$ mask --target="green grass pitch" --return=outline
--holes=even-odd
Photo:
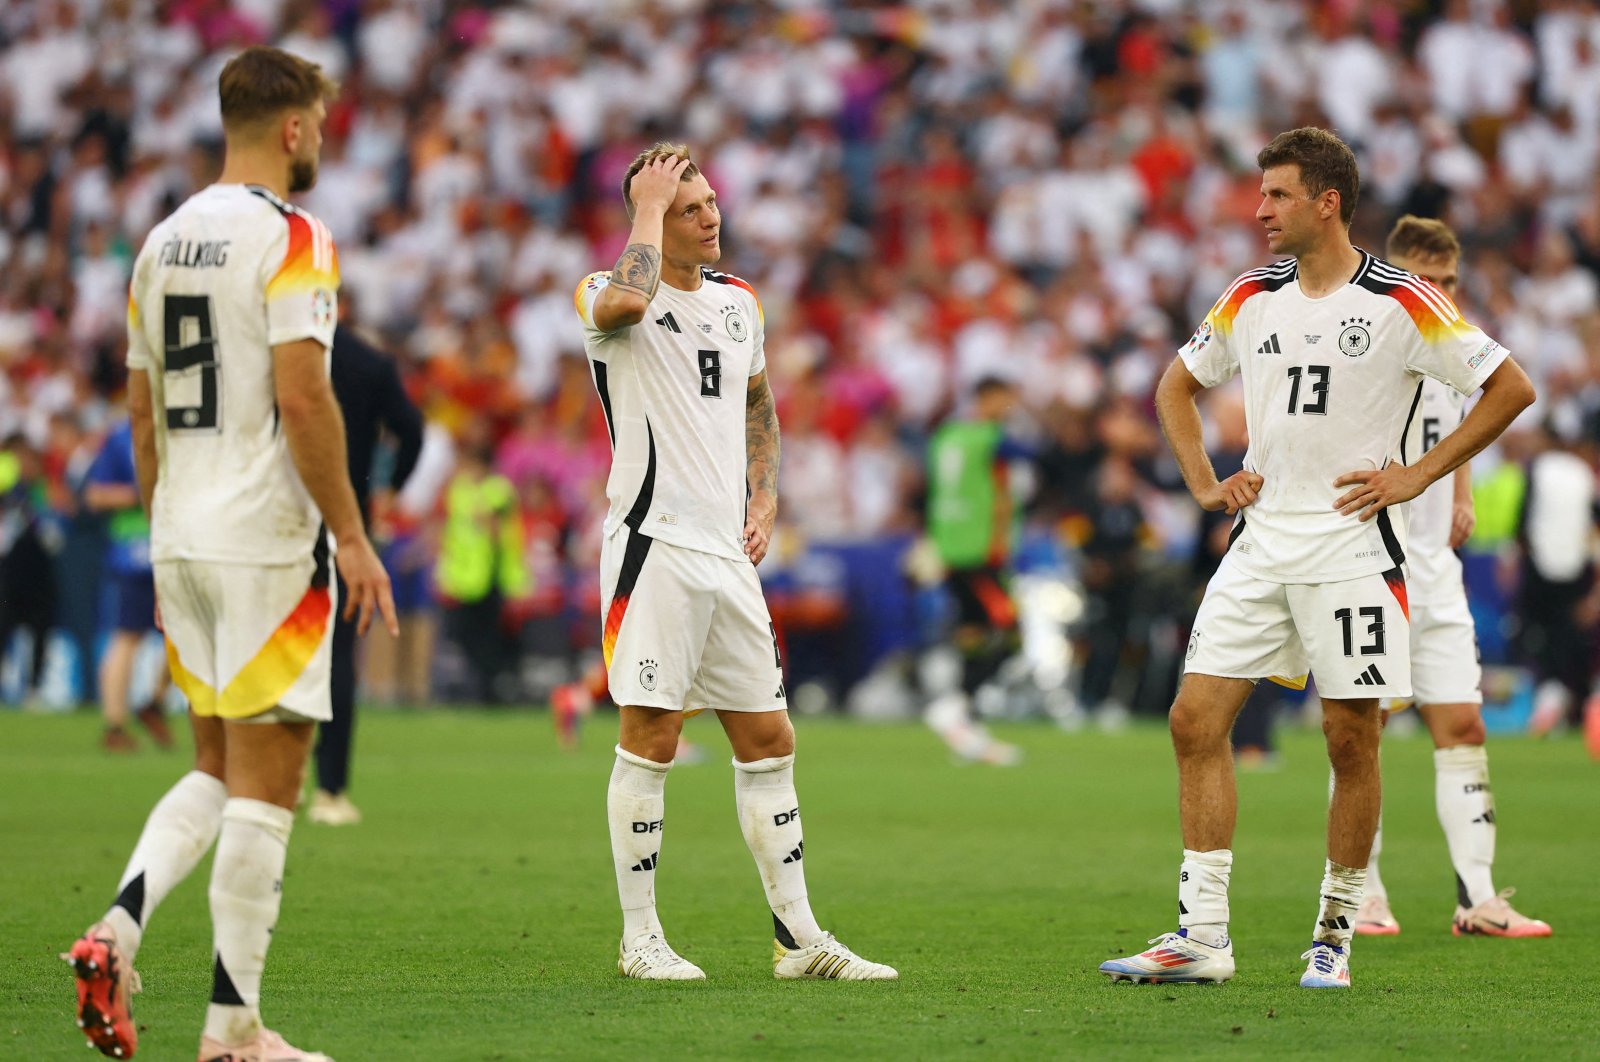
[[[1357,942],[1351,992],[1298,989],[1321,874],[1326,775],[1318,734],[1287,733],[1280,772],[1243,775],[1232,904],[1239,976],[1227,986],[1112,986],[1095,967],[1173,926],[1178,857],[1174,770],[1163,729],[1145,725],[1119,735],[1061,733],[1039,725],[1004,728],[1029,754],[1020,770],[957,767],[923,728],[801,719],[798,773],[811,897],[821,922],[866,956],[897,965],[903,980],[894,984],[776,983],[770,975],[770,919],[734,817],[726,743],[708,718],[688,724],[709,760],[672,773],[659,893],[664,922],[677,948],[708,971],[708,983],[651,985],[619,979],[614,964],[619,925],[603,812],[613,721],[597,718],[577,755],[557,750],[545,714],[364,713],[352,790],[368,820],[354,829],[297,825],[265,988],[267,1021],[295,1042],[345,1061],[706,1058],[1153,1058],[1158,1057],[1595,1058],[1600,974],[1582,939],[1600,923],[1600,771],[1575,739],[1493,741],[1490,756],[1501,828],[1497,884],[1519,886],[1518,905],[1556,927],[1550,941],[1457,940],[1448,933],[1454,882],[1434,812],[1431,752],[1424,736],[1388,740],[1385,875],[1403,936]],[[72,1019],[71,974],[55,957],[105,907],[149,806],[188,765],[182,753],[113,759],[97,751],[93,717],[0,716],[0,1059],[88,1058]],[[208,861],[156,912],[139,963],[146,991],[135,1000],[145,1060],[192,1059],[209,987]]]

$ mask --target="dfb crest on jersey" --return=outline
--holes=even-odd
[[[1369,320],[1357,317],[1340,322],[1343,328],[1338,340],[1339,349],[1346,357],[1357,358],[1363,355],[1370,349],[1371,338],[1368,330],[1373,323]]]
[[[724,321],[725,327],[730,337],[737,342],[744,342],[748,335],[748,329],[740,314],[736,310],[727,312]]]
[[[643,660],[641,664],[639,679],[641,685],[645,690],[653,692],[656,688],[658,673],[655,660]]]

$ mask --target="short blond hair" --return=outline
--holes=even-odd
[[[311,107],[319,101],[331,100],[338,95],[339,84],[324,73],[319,65],[277,48],[252,45],[225,64],[219,78],[219,90],[222,118],[225,132],[244,132],[278,116],[285,110]]]
[[[630,190],[632,180],[643,168],[660,159],[667,158],[677,158],[689,162],[680,175],[680,181],[688,181],[699,175],[701,171],[691,158],[690,150],[687,145],[667,142],[657,143],[637,156],[630,165],[622,180],[621,187],[625,208],[630,221],[634,216],[636,208]]]
[[[1406,214],[1397,220],[1387,238],[1385,257],[1392,260],[1398,257],[1410,258],[1459,257],[1461,252],[1460,243],[1451,228],[1441,220]]]

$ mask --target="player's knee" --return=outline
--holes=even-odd
[[[675,756],[683,720],[681,712],[664,710],[623,707],[621,711],[621,722],[619,744],[624,750],[636,756],[658,763],[670,763]]]
[[[1480,715],[1475,712],[1468,715],[1460,716],[1452,719],[1439,737],[1438,748],[1444,749],[1460,746],[1481,746],[1486,743],[1487,731]]]
[[[1370,719],[1345,713],[1325,712],[1323,726],[1330,763],[1336,773],[1342,774],[1376,768],[1380,731],[1376,715]]]
[[[624,750],[634,755],[656,763],[669,763],[675,758],[678,742],[678,735],[674,732],[652,731],[644,734],[637,733],[619,743]]]
[[[1226,745],[1227,728],[1219,723],[1219,713],[1208,710],[1206,706],[1183,696],[1181,691],[1169,714],[1169,727],[1175,751],[1179,758],[1211,752]]]
[[[736,758],[742,762],[754,762],[758,760],[790,756],[795,752],[795,737],[793,728],[785,713],[773,713],[759,717],[747,716],[740,721],[760,719],[762,725],[729,727],[729,736]]]

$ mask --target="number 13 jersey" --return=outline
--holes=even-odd
[[[1395,568],[1404,561],[1404,516],[1389,508],[1367,523],[1335,511],[1333,501],[1350,488],[1334,486],[1334,480],[1350,470],[1382,468],[1392,460],[1415,461],[1420,454],[1401,451],[1427,376],[1466,394],[1476,391],[1507,355],[1507,350],[1462,318],[1452,301],[1433,284],[1362,251],[1362,263],[1349,283],[1324,297],[1312,300],[1301,292],[1293,259],[1243,274],[1226,291],[1179,354],[1198,382],[1209,388],[1242,375],[1249,437],[1245,466],[1265,479],[1258,501],[1241,512],[1230,541],[1231,563],[1257,578],[1288,583],[1320,583],[1353,579]]]
[[[703,268],[700,288],[689,292],[661,283],[641,323],[607,333],[594,326],[594,301],[609,283],[609,273],[592,273],[579,284],[574,300],[585,330],[585,347],[610,434],[613,454],[607,489],[609,508],[604,530],[608,537],[622,525],[662,542],[732,559],[741,559],[747,485],[746,401],[748,380],[764,372],[764,321],[755,291],[740,278]]]
[[[278,418],[272,346],[310,338],[330,348],[336,323],[337,256],[329,231],[318,220],[258,186],[216,183],[193,195],[150,233],[135,263],[130,291],[128,368],[149,374],[160,472],[152,512],[152,560],[182,559],[259,565],[290,564],[313,554],[322,519],[294,468]]]

